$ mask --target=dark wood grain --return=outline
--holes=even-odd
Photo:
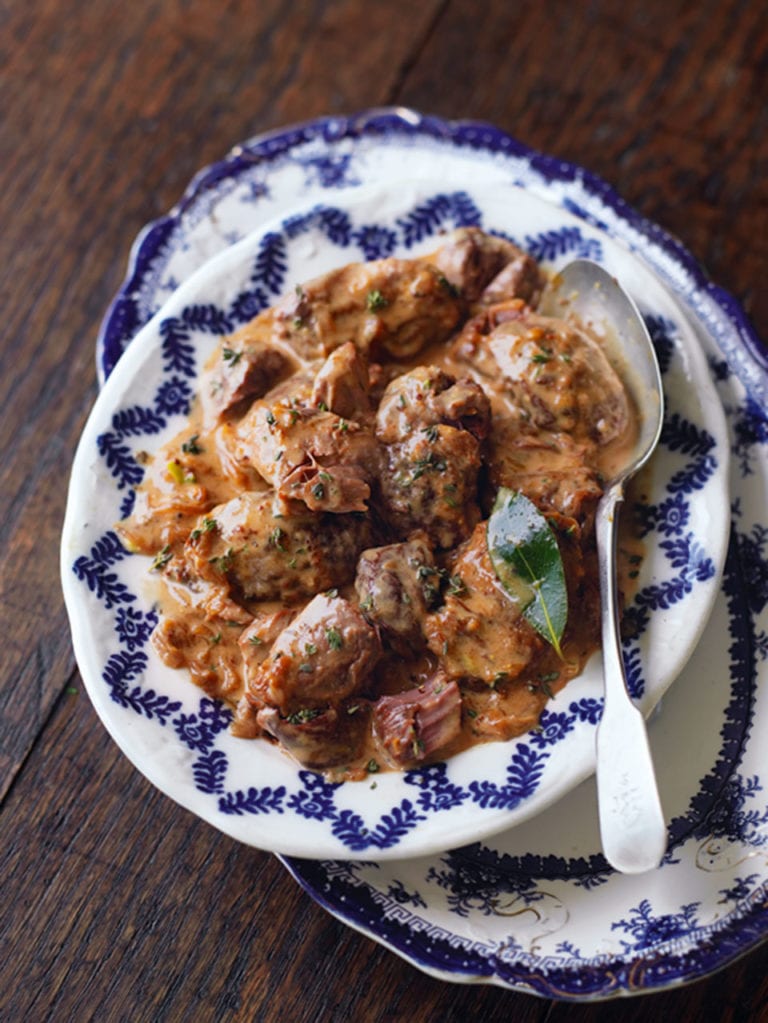
[[[586,166],[684,243],[718,281],[742,301],[763,339],[768,333],[768,23],[762,3],[734,0],[550,3],[368,2],[142,0],[118,6],[110,0],[13,0],[0,7],[0,491],[3,495],[0,590],[3,635],[0,684],[0,1020],[70,1020],[459,1021],[723,1020],[768,1020],[766,953],[761,948],[716,976],[659,996],[594,1006],[551,1003],[490,987],[447,984],[429,977],[328,915],[303,893],[274,857],[237,845],[154,791],[116,749],[90,707],[75,667],[58,582],[58,545],[72,454],[95,393],[94,344],[99,322],[125,271],[130,245],[141,226],[169,209],[197,170],[252,134],[316,115],[397,102],[446,116],[490,120],[536,148]]]

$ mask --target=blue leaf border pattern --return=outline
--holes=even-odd
[[[414,788],[413,799],[404,798],[372,823],[335,804],[337,786],[308,770],[297,772],[302,787],[290,792],[283,786],[228,790],[226,783],[229,764],[225,753],[216,747],[216,738],[229,724],[229,711],[203,696],[195,714],[182,713],[181,704],[140,685],[149,658],[144,651],[155,613],[137,608],[138,600],[111,569],[125,554],[114,532],[108,532],[72,565],[75,575],[107,609],[118,608],[114,631],[121,647],[110,655],[101,673],[112,700],[126,709],[174,730],[181,741],[197,754],[190,767],[195,789],[215,800],[218,812],[227,816],[291,814],[329,824],[332,834],[353,854],[392,848],[429,816],[469,802],[484,810],[515,809],[537,792],[553,748],[576,727],[594,728],[599,719],[601,700],[572,701],[567,711],[544,710],[539,728],[517,746],[506,767],[504,783],[473,782],[466,789],[449,781],[444,763],[406,772],[405,782]],[[210,303],[189,305],[160,323],[163,376],[150,406],[132,406],[115,412],[109,430],[98,436],[98,451],[123,498],[119,514],[128,515],[144,469],[135,461],[129,441],[159,433],[173,416],[187,414],[193,395],[192,382],[197,373],[196,337],[225,335],[266,307],[285,290],[291,244],[309,231],[320,231],[331,244],[363,254],[389,253],[398,245],[408,249],[448,227],[483,224],[480,212],[466,191],[439,193],[421,202],[391,224],[354,224],[348,212],[321,202],[302,214],[284,218],[280,229],[262,236],[250,270],[248,285],[225,309]],[[686,528],[689,495],[702,487],[715,469],[712,437],[674,415],[665,425],[662,443],[690,459],[668,486],[669,498],[659,505],[643,509],[645,529],[663,534],[662,548],[677,574],[662,586],[640,591],[628,613],[631,637],[625,644],[625,654],[633,695],[642,696],[644,685],[637,643],[654,609],[677,602],[715,570]],[[571,226],[524,238],[524,244],[546,260],[572,252],[600,257],[599,244],[584,236],[580,228]],[[655,343],[668,363],[674,349],[674,324],[657,316],[652,322]]]

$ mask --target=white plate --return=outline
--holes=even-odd
[[[86,427],[75,462],[64,534],[64,580],[77,657],[88,691],[108,729],[135,764],[162,790],[236,839],[270,850],[300,856],[362,856],[377,860],[422,855],[497,832],[537,814],[580,782],[594,768],[594,735],[603,695],[599,656],[546,707],[539,730],[514,741],[476,746],[443,764],[377,776],[375,782],[332,784],[296,765],[268,743],[235,739],[223,728],[228,714],[193,687],[185,674],[165,668],[145,640],[155,613],[146,581],[149,558],[124,555],[114,538],[113,523],[128,509],[140,470],[133,456],[138,450],[153,452],[180,428],[199,372],[218,339],[297,284],[331,268],[364,257],[373,237],[396,256],[433,249],[439,230],[472,222],[535,246],[558,238],[558,264],[574,250],[591,252],[629,288],[654,327],[667,389],[666,428],[653,464],[649,504],[644,510],[646,551],[635,600],[626,613],[636,635],[625,645],[631,688],[647,714],[688,660],[713,606],[727,543],[727,444],[722,413],[694,334],[682,311],[652,273],[606,234],[512,184],[448,190],[426,178],[387,187],[354,188],[337,196],[335,203],[300,207],[209,261],[178,289],[132,343],[107,382]]]
[[[671,854],[660,870],[638,879],[613,875],[600,854],[593,783],[586,781],[547,812],[467,852],[465,879],[450,853],[373,868],[354,862],[284,859],[286,866],[319,904],[423,970],[450,981],[491,983],[556,999],[589,1000],[664,989],[705,976],[757,945],[768,934],[768,797],[765,792],[768,740],[768,457],[768,362],[739,306],[706,278],[688,253],[585,170],[533,151],[491,126],[467,122],[450,123],[399,108],[315,120],[248,141],[221,162],[200,172],[170,216],[147,227],[133,248],[128,276],[105,319],[96,352],[101,374],[107,375],[131,338],[189,272],[237,238],[300,201],[333,201],[338,190],[391,178],[394,164],[408,178],[428,164],[465,181],[511,180],[625,242],[662,279],[683,306],[697,334],[726,409],[731,444],[732,540],[724,584],[705,635],[651,726],[651,740],[670,827]],[[468,886],[478,894],[472,905],[466,896]]]

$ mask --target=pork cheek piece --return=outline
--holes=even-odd
[[[357,567],[355,587],[361,608],[369,619],[377,624],[391,647],[406,656],[419,651],[424,646],[423,623],[427,612],[439,595],[439,576],[427,538],[416,534],[409,541],[366,550],[360,556]]]
[[[246,680],[246,691],[252,702],[271,705],[287,715],[320,706],[335,705],[347,697],[361,691],[381,653],[381,645],[377,631],[353,604],[341,597],[318,593],[278,636],[268,656]]]
[[[420,367],[391,382],[385,391],[377,413],[376,434],[383,444],[385,469],[381,478],[381,491],[384,511],[401,535],[423,528],[440,548],[448,549],[468,536],[481,515],[477,500],[477,480],[481,463],[479,439],[487,434],[490,417],[490,402],[480,386],[469,380],[459,382],[436,367]]]
[[[173,572],[181,582],[200,579],[228,588],[248,599],[263,601],[278,600],[290,604],[324,590],[352,582],[359,553],[370,545],[372,538],[369,517],[352,514],[315,515],[308,513],[290,515],[276,514],[272,495],[256,492],[247,492],[212,510],[200,520],[187,541],[181,559],[173,559]]]
[[[461,726],[461,696],[457,683],[438,676],[425,685],[397,695],[381,697],[374,706],[374,730],[388,758],[394,765],[402,768],[419,763],[445,747],[458,736]]]

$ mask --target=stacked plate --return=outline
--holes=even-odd
[[[85,429],[74,466],[62,548],[62,570],[76,653],[92,701],[114,739],[142,772],[163,791],[229,835],[280,855],[290,872],[321,905],[430,973],[447,980],[491,982],[553,998],[594,999],[666,987],[703,976],[757,944],[768,930],[768,797],[765,793],[768,647],[768,367],[743,315],[732,299],[709,282],[683,249],[584,170],[534,153],[487,124],[450,123],[396,108],[310,122],[247,142],[196,178],[175,210],[139,235],[126,279],[105,319],[96,351],[103,390]],[[227,730],[230,713],[159,662],[147,640],[156,620],[144,559],[126,555],[112,528],[130,509],[142,472],[134,454],[154,450],[181,428],[204,360],[218,341],[298,283],[345,262],[430,251],[440,233],[470,223],[512,238],[551,270],[580,255],[602,262],[635,298],[650,328],[663,371],[667,416],[642,513],[646,552],[624,651],[632,692],[646,715],[669,828],[668,852],[659,870],[637,877],[615,874],[600,853],[594,785],[594,737],[603,699],[599,657],[546,707],[539,731],[508,743],[480,746],[442,764],[364,782],[331,785],[264,743],[235,740]]]

